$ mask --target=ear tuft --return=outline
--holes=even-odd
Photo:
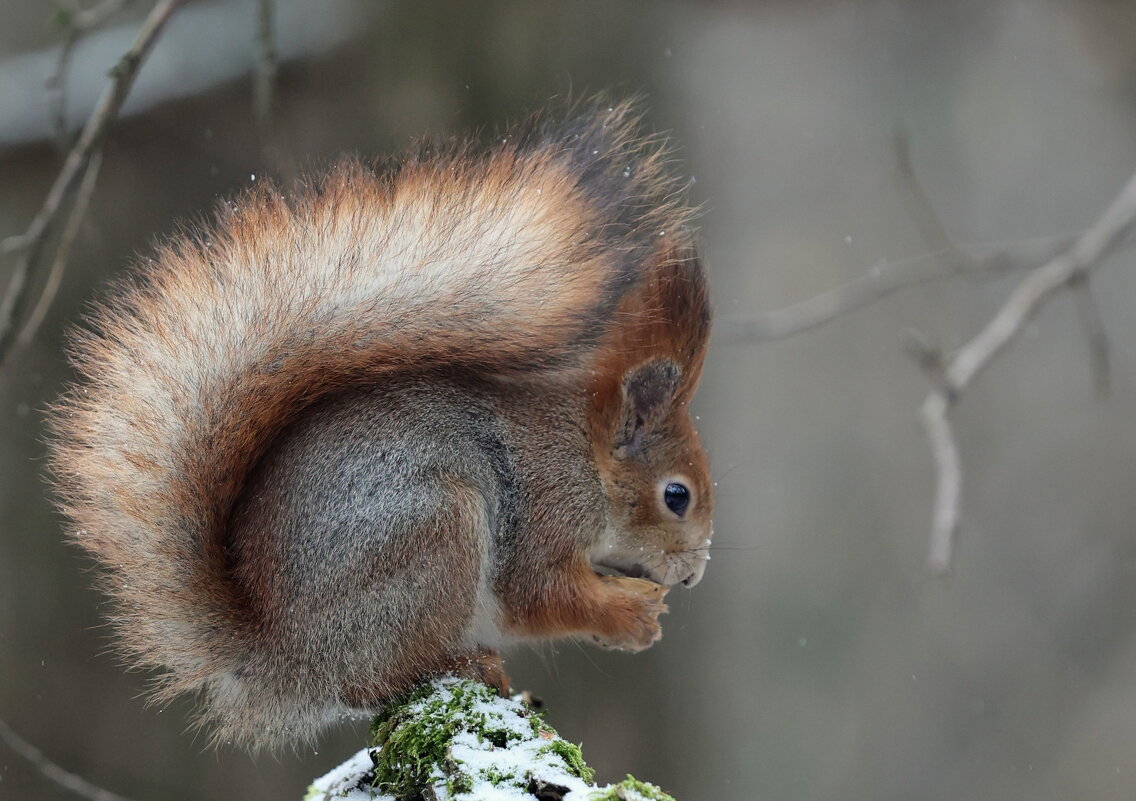
[[[649,431],[667,412],[679,386],[681,378],[681,370],[675,362],[669,359],[657,359],[637,366],[625,373],[622,384],[622,407],[613,445],[619,457],[631,456],[641,449],[643,432]]]

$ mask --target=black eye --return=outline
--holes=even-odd
[[[664,490],[664,502],[668,509],[677,515],[682,516],[689,504],[690,498],[690,494],[688,488],[684,485],[680,483],[668,483]]]

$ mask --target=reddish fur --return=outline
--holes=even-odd
[[[622,382],[629,369],[652,359],[669,358],[680,366],[682,377],[667,422],[672,427],[675,468],[694,482],[694,491],[704,502],[695,512],[708,530],[712,511],[708,463],[685,407],[698,385],[709,339],[709,297],[704,271],[688,240],[664,238],[637,291],[623,297],[612,325],[597,351],[587,390],[593,399],[588,420],[589,434],[597,469],[603,477],[624,477],[631,467],[616,459],[610,444],[621,410],[620,398]],[[564,555],[564,569],[538,582],[511,585],[516,631],[527,635],[554,638],[584,633],[598,635],[609,643],[632,648],[646,647],[658,637],[657,616],[667,609],[659,598],[630,594],[595,575],[580,551],[570,548]],[[651,483],[625,479],[624,483],[642,488],[634,499],[630,520],[636,528],[647,525],[655,515]],[[557,530],[553,511],[547,529]],[[676,539],[672,547],[677,550],[687,546]]]
[[[596,402],[589,418],[599,471],[613,469],[602,440],[611,434],[622,374],[647,358],[666,356],[683,368],[681,404],[692,395],[709,333],[704,278],[693,252],[688,215],[665,171],[665,150],[638,132],[634,110],[626,105],[592,113],[578,134],[606,143],[593,185],[583,181],[584,156],[569,135],[515,133],[483,157],[464,145],[410,156],[392,173],[377,175],[350,161],[292,200],[266,185],[225,206],[213,224],[163,243],[110,300],[95,308],[88,331],[76,335],[71,354],[81,379],[55,409],[52,466],[73,539],[103,565],[123,649],[138,666],[168,668],[161,697],[201,689],[242,663],[244,625],[254,616],[230,576],[225,537],[229,514],[250,470],[280,430],[328,393],[376,382],[391,373],[437,365],[461,366],[490,375],[520,374],[576,381],[593,369]],[[576,551],[562,573],[516,593],[517,629],[543,635],[590,631],[617,642],[654,638],[662,603],[624,592],[594,575]],[[425,631],[417,647],[422,656],[395,685],[416,680],[449,658],[430,651],[431,632]],[[374,699],[398,687],[345,689],[345,694]],[[635,178],[621,183],[615,174],[626,162],[635,166]],[[494,660],[477,658],[478,670],[496,677]],[[694,442],[689,420],[676,420],[677,431]]]
[[[598,576],[585,562],[578,560],[566,565],[558,573],[546,577],[538,592],[534,592],[526,605],[516,627],[517,632],[532,636],[555,639],[582,634],[590,634],[615,647],[636,650],[647,647],[658,638],[660,629],[656,617],[668,609],[661,599],[663,592],[656,596],[647,596],[627,591],[624,587]]]

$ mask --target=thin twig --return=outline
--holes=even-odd
[[[254,77],[253,94],[253,111],[262,155],[265,165],[276,173],[277,179],[285,184],[294,184],[298,179],[298,168],[292,153],[285,145],[275,121],[276,92],[279,68],[279,58],[276,29],[276,0],[258,0],[258,30],[257,37],[259,53]]]
[[[65,199],[71,194],[84,172],[93,152],[98,148],[109,125],[116,118],[142,64],[169,19],[186,0],[160,0],[144,21],[134,42],[112,70],[108,85],[70,152],[36,216],[24,234],[4,241],[4,249],[22,251],[0,302],[0,367],[4,364],[16,340],[18,319],[30,301],[30,273],[37,262],[51,227]]]
[[[18,345],[23,346],[30,342],[41,324],[57,293],[73,246],[83,225],[95,187],[102,159],[102,148],[94,151],[89,160],[68,219],[60,238],[50,271],[41,291],[35,307],[22,327],[18,339]]]
[[[83,34],[102,25],[112,16],[131,4],[135,0],[101,0],[103,1],[88,9],[75,11],[67,21],[68,26]]]
[[[258,0],[258,38],[259,53],[254,84],[254,115],[262,143],[266,148],[272,137],[273,117],[273,98],[279,60],[275,32],[275,0]]]
[[[962,391],[1012,340],[1048,299],[1071,282],[1078,280],[1080,271],[1090,271],[1127,236],[1136,220],[1136,175],[1134,175],[1098,221],[1080,236],[1070,249],[1034,271],[1016,288],[1008,301],[982,331],[952,358],[947,374],[955,391]]]
[[[37,748],[19,735],[4,721],[0,719],[0,737],[10,749],[34,766],[45,778],[74,793],[92,801],[133,801],[126,797],[100,787],[80,776],[66,770],[52,761]]]
[[[960,275],[995,275],[1034,268],[1068,249],[1076,239],[1072,236],[1023,241],[1003,246],[986,255],[979,256],[966,252],[951,239],[917,177],[911,158],[908,135],[901,129],[897,129],[891,140],[902,191],[910,201],[907,205],[922,236],[931,252],[912,259],[877,264],[868,273],[845,284],[789,306],[748,317],[727,318],[724,322],[729,340],[765,342],[785,338],[829,323],[848,313],[873,304],[901,290]]]
[[[934,575],[944,575],[950,570],[955,542],[960,527],[959,520],[961,512],[961,462],[957,443],[947,413],[952,403],[951,396],[942,389],[935,389],[927,397],[920,410],[920,416],[926,432],[936,466],[936,486],[932,520],[933,533],[928,561],[929,568]]]
[[[1111,393],[1111,343],[1098,305],[1089,282],[1086,277],[1070,282],[1069,287],[1073,294],[1089,348],[1093,381],[1098,397],[1105,398]]]
[[[723,321],[729,341],[759,343],[780,340],[827,324],[849,313],[876,303],[902,290],[962,275],[993,275],[1030,269],[1067,249],[1074,240],[1073,235],[1024,240],[1006,245],[991,255],[979,257],[967,255],[954,246],[911,258],[877,264],[869,272],[846,283],[789,306],[760,313],[756,315],[727,317]]]
[[[59,18],[65,29],[64,36],[56,62],[56,67],[46,82],[52,112],[53,126],[57,140],[62,143],[66,135],[66,75],[74,49],[80,39],[88,32],[100,26],[128,5],[133,0],[104,0],[98,4],[88,9],[60,9]]]
[[[66,75],[74,48],[79,36],[75,29],[69,28],[65,31],[54,70],[44,83],[48,94],[48,101],[51,108],[52,126],[55,139],[61,148],[64,147],[67,127],[66,120],[66,108],[67,104],[66,89]]]
[[[948,413],[974,379],[1018,336],[1027,321],[1057,292],[1068,288],[1076,297],[1089,344],[1095,383],[1100,393],[1106,393],[1110,382],[1109,339],[1088,283],[1089,272],[1107,254],[1130,242],[1136,214],[1136,175],[1100,219],[1092,226],[1075,237],[1052,239],[1041,249],[1006,245],[986,256],[972,255],[953,243],[923,190],[912,165],[907,137],[900,131],[893,141],[898,168],[917,226],[933,252],[917,259],[877,265],[868,275],[788,307],[747,318],[726,319],[726,329],[732,340],[767,341],[787,337],[832,321],[845,314],[878,301],[902,289],[953,276],[998,274],[1025,269],[1031,270],[998,313],[978,335],[948,359],[920,338],[908,337],[907,348],[933,384],[919,412],[937,469],[929,566],[933,573],[941,575],[949,570],[961,514],[961,458]]]
[[[1069,250],[1034,270],[1017,286],[1003,306],[980,332],[946,361],[933,377],[935,385],[922,407],[922,420],[934,457],[938,476],[932,530],[930,568],[939,575],[949,569],[958,529],[961,505],[961,471],[958,453],[948,419],[948,413],[975,379],[1020,335],[1026,325],[1050,299],[1062,290],[1082,284],[1088,273],[1123,242],[1136,224],[1136,175],[1133,175],[1102,216],[1078,238]]]
[[[949,236],[934,206],[923,189],[914,168],[911,157],[909,136],[904,129],[898,128],[893,132],[892,147],[901,180],[901,188],[911,201],[908,208],[926,244],[933,249],[948,255],[962,263],[960,266],[974,266],[965,264],[977,260],[961,250]]]

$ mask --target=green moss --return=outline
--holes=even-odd
[[[594,770],[587,766],[584,761],[580,747],[560,738],[554,738],[544,750],[555,754],[561,758],[565,764],[568,772],[589,783],[594,780]]]
[[[475,682],[446,678],[417,688],[386,707],[371,726],[369,752],[374,768],[360,775],[358,787],[371,786],[375,791],[402,801],[421,801],[434,788],[455,801],[474,801],[473,793],[489,784],[504,791],[511,788],[528,798],[542,787],[570,784],[590,801],[675,801],[656,787],[630,778],[608,788],[595,788],[588,796],[584,786],[593,786],[594,773],[584,762],[581,748],[560,738],[538,713],[517,702],[503,701],[489,688]],[[319,801],[319,792],[310,792],[306,801]]]
[[[380,749],[375,757],[375,779],[373,785],[378,791],[391,794],[401,799],[412,797],[426,786],[442,780],[451,794],[470,791],[473,780],[448,762],[448,750],[452,739],[463,731],[470,730],[502,747],[507,743],[510,732],[490,727],[485,715],[474,710],[478,702],[495,700],[496,696],[490,688],[473,682],[463,681],[450,683],[443,692],[434,684],[420,686],[384,710],[371,726],[371,745]]]
[[[625,780],[604,790],[600,791],[588,797],[588,801],[675,801],[675,799],[654,785],[639,781],[629,774]]]
[[[484,772],[484,777],[494,785],[499,786],[503,784],[517,784],[518,778],[514,772],[507,772],[492,768]]]

